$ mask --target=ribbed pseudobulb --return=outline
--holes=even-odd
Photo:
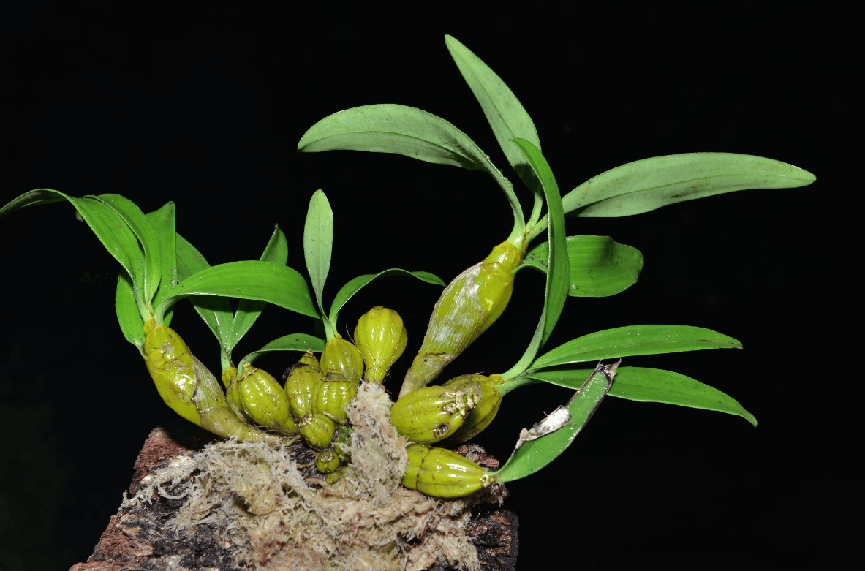
[[[521,263],[524,251],[509,242],[503,242],[494,248],[483,261],[470,267],[454,279],[445,289],[435,305],[422,345],[403,382],[400,396],[426,385],[438,376],[444,367],[459,355],[491,325],[495,322],[505,309],[513,291],[514,271]]]

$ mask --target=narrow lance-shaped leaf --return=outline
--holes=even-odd
[[[267,304],[263,301],[248,299],[238,300],[231,328],[231,335],[223,347],[224,360],[223,367],[227,366],[227,361],[230,357],[233,350],[242,337],[249,331]],[[286,265],[288,253],[287,241],[282,231],[277,224],[260,259],[261,261],[274,263],[280,265]]]
[[[244,299],[255,299],[267,302],[301,314],[313,317],[319,317],[312,300],[306,282],[298,272],[286,266],[269,262],[255,261],[238,261],[213,266],[188,277],[179,284],[173,296],[166,303],[191,295],[211,295]]]
[[[569,295],[575,297],[603,297],[620,293],[635,283],[643,266],[643,256],[636,248],[616,242],[607,236],[581,236],[567,236],[567,249],[569,261],[570,281]],[[544,242],[531,249],[526,255],[523,265],[547,272],[548,243]]]
[[[115,293],[115,303],[116,313],[121,330],[126,340],[134,345],[141,351],[144,344],[145,336],[143,331],[144,321],[138,309],[136,302],[134,289],[131,283],[129,276],[122,273],[118,275],[118,281]]]
[[[669,204],[745,189],[773,189],[805,186],[815,181],[817,177],[802,169],[776,160],[750,155],[725,153],[689,153],[655,157],[628,163],[605,172],[592,178],[564,196],[563,203],[565,212],[587,217],[612,217],[633,215],[653,210]]]
[[[5,204],[0,210],[0,217],[10,212],[34,205],[40,205],[61,202],[70,198],[62,192],[51,189],[35,189],[22,194]]]
[[[521,234],[525,224],[522,209],[510,183],[470,138],[446,120],[416,108],[391,104],[383,104],[356,107],[333,114],[314,124],[302,137],[298,145],[298,150],[306,152],[317,152],[331,150],[353,150],[399,154],[432,163],[450,165],[488,172],[500,186],[511,206],[514,218],[514,235]]]
[[[540,150],[541,146],[535,125],[523,106],[511,90],[499,76],[477,56],[451,35],[445,35],[446,45],[458,68],[480,104],[500,146],[509,162],[526,185],[531,189],[538,188],[538,180],[529,166],[522,151],[513,143],[513,139],[518,137],[531,142]]]
[[[551,223],[549,229],[550,243],[546,284],[544,306],[537,329],[526,351],[519,361],[503,375],[507,379],[519,376],[534,359],[539,349],[549,337],[562,311],[568,294],[570,274],[562,207],[557,185],[552,172],[542,154],[532,143],[519,138],[514,141],[525,154],[529,164],[535,171],[542,185],[546,200]]]
[[[300,351],[304,352],[308,350],[315,352],[321,352],[325,346],[325,340],[306,334],[298,333],[283,336],[268,343],[257,351],[252,352],[239,362],[253,363],[261,354],[276,351]]]
[[[162,266],[160,283],[153,300],[153,305],[157,307],[178,283],[178,278],[176,248],[176,231],[175,206],[173,202],[168,202],[159,209],[146,215],[159,241],[161,254],[160,258]]]
[[[648,355],[708,349],[729,348],[742,348],[741,343],[735,339],[708,329],[687,326],[665,325],[636,325],[600,331],[569,341],[537,358],[530,367],[532,371],[566,364],[640,355]]]
[[[72,204],[106,249],[121,265],[130,277],[135,291],[136,305],[143,318],[147,315],[146,303],[144,299],[144,253],[138,240],[123,217],[118,214],[114,209],[93,196],[87,196],[80,198],[73,197],[52,189],[35,189],[19,196],[0,208],[0,216],[21,208],[34,205],[59,202],[65,199]]]
[[[322,297],[322,293],[330,266],[333,242],[333,212],[325,193],[320,189],[313,193],[310,201],[304,228],[303,237],[304,256],[317,304],[323,316],[325,315]],[[325,328],[328,340],[333,337],[335,324],[325,319]]]
[[[561,407],[530,429],[523,429],[514,452],[502,468],[494,474],[497,480],[503,483],[523,478],[541,470],[564,452],[591,418],[606,395],[616,374],[617,363],[610,366],[599,365],[585,377],[581,386],[565,407]]]
[[[149,305],[153,299],[162,277],[161,246],[160,242],[148,219],[136,204],[120,195],[114,194],[102,194],[95,197],[100,201],[114,209],[123,219],[136,236],[142,247],[144,256],[143,265],[143,301],[145,305]]]
[[[197,296],[193,295],[188,298],[193,307],[202,318],[219,342],[222,348],[230,337],[230,332],[233,325],[234,316],[230,300],[224,297],[205,295]],[[199,272],[211,267],[202,254],[189,242],[179,234],[176,234],[176,253],[178,280],[182,281]],[[166,298],[157,308],[163,308],[171,305],[171,300]]]
[[[634,401],[663,403],[699,409],[715,411],[742,417],[754,426],[757,426],[757,419],[734,399],[721,391],[687,376],[674,372],[660,369],[636,367],[619,367],[609,395]],[[577,387],[591,370],[583,369],[562,368],[552,369],[529,373],[530,377],[536,380],[564,387],[573,388]]]
[[[392,268],[378,273],[361,275],[351,280],[342,287],[337,293],[331,307],[329,318],[332,323],[336,323],[340,311],[344,304],[361,289],[375,279],[379,277],[393,275],[409,275],[428,283],[445,286],[445,283],[438,277],[428,272],[420,271],[409,271],[397,268]]]
[[[177,276],[175,246],[175,212],[173,202],[168,202],[156,211],[145,214],[147,219],[154,232],[159,243],[161,267],[160,273],[161,277],[153,301],[153,305],[159,305],[166,294],[177,284]],[[136,305],[134,289],[128,276],[119,275],[115,298],[115,305],[119,323],[125,338],[132,343],[141,351],[145,337],[143,331],[144,320],[140,314]],[[170,322],[170,311],[164,317],[163,321],[167,326]]]

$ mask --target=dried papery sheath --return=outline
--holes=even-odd
[[[563,406],[559,406],[551,413],[539,422],[529,429],[522,429],[515,447],[514,452],[521,447],[524,442],[535,440],[558,430],[570,422],[570,414],[567,408]]]
[[[558,407],[530,429],[522,429],[514,449],[514,453],[526,442],[538,439],[554,432],[571,423],[571,414],[567,406],[571,404],[595,376],[602,375],[606,384],[606,388],[601,398],[606,394],[612,384],[616,371],[622,360],[622,358],[610,365],[604,365],[601,361],[586,380],[568,401],[567,405]],[[583,426],[588,421],[601,401],[599,399],[590,415],[584,419]]]
[[[422,345],[405,378],[400,393],[400,397],[428,384],[439,375],[442,369],[459,355],[493,323],[503,312],[513,292],[514,271],[521,262],[525,252],[509,242],[503,242],[494,248],[483,261],[469,268],[458,276],[448,285],[435,305]]]

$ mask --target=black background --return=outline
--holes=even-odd
[[[289,238],[289,265],[302,271],[301,231],[309,195],[324,188],[335,211],[334,259],[325,298],[354,276],[391,267],[429,270],[448,280],[483,256],[510,231],[509,207],[487,175],[393,156],[342,152],[300,155],[295,145],[308,126],[334,111],[364,104],[401,102],[449,119],[477,142],[514,181],[482,113],[444,46],[444,33],[453,34],[498,72],[529,111],[563,193],[604,170],[641,158],[681,152],[720,151],[762,155],[800,166],[817,175],[817,183],[800,189],[747,191],[690,202],[629,218],[570,219],[569,234],[605,234],[641,250],[646,262],[638,284],[614,298],[570,299],[550,346],[599,329],[642,323],[688,324],[710,328],[741,339],[746,349],[634,358],[628,364],[674,369],[727,392],[758,417],[759,427],[719,413],[609,399],[568,452],[540,474],[511,484],[508,506],[520,515],[520,569],[561,556],[580,568],[750,569],[831,566],[855,539],[838,518],[861,510],[852,461],[860,447],[852,439],[856,376],[847,363],[862,303],[853,295],[859,247],[855,210],[862,188],[852,169],[854,142],[859,140],[850,78],[861,74],[861,41],[851,13],[825,2],[813,7],[756,3],[671,7],[539,2],[494,12],[489,4],[444,3],[421,8],[327,5],[319,11],[251,3],[162,5],[97,2],[30,2],[0,16],[0,203],[34,188],[53,188],[71,195],[120,193],[148,212],[173,199],[178,229],[214,263],[258,257],[277,222]],[[128,485],[134,459],[150,430],[174,414],[161,402],[136,353],[119,332],[113,307],[117,265],[67,203],[24,209],[0,220],[5,303],[0,360],[0,567],[11,570],[62,569],[87,558]],[[510,310],[448,372],[503,371],[521,354],[539,317],[543,278],[521,271]],[[395,278],[374,283],[345,307],[340,326],[343,334],[371,304],[388,305],[403,314],[416,351],[438,289],[414,280]],[[507,457],[520,428],[535,423],[569,395],[552,387],[532,387],[507,397],[494,426],[478,440],[501,457]],[[278,334],[312,330],[311,320],[269,307],[237,351],[252,350]],[[186,306],[172,323],[201,359],[218,369],[217,347],[202,321]],[[279,374],[292,358],[263,358],[261,366]]]

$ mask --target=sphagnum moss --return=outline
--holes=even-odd
[[[262,570],[292,568],[350,570],[365,568],[421,570],[430,567],[438,558],[470,570],[479,569],[477,553],[466,532],[472,506],[482,500],[480,496],[444,501],[399,486],[407,463],[406,441],[389,422],[391,400],[380,384],[365,382],[359,386],[358,395],[347,410],[353,429],[349,451],[353,461],[344,468],[344,475],[335,485],[324,485],[318,480],[305,477],[303,468],[285,446],[232,440],[210,444],[201,452],[177,460],[162,470],[138,494],[123,505],[151,501],[155,494],[167,495],[163,488],[169,481],[185,483],[184,495],[188,498],[172,521],[172,527],[184,528],[206,523],[215,524],[223,538],[239,546],[237,561],[249,561]],[[488,501],[497,497],[486,495]]]

